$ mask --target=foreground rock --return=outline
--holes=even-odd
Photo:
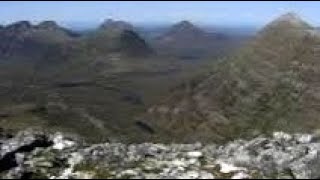
[[[25,131],[13,136],[6,135],[0,137],[0,172],[1,178],[46,178],[57,179],[66,178],[70,179],[111,178],[120,178],[165,179],[169,178],[180,179],[202,179],[225,178],[239,179],[258,178],[320,178],[320,160],[319,156],[320,150],[320,143],[314,135],[302,134],[290,135],[282,132],[276,133],[271,137],[259,137],[249,141],[241,140],[234,141],[222,146],[216,145],[189,144],[175,144],[165,145],[148,143],[127,145],[123,144],[111,143],[88,145],[66,137],[60,133],[49,135],[42,132]]]

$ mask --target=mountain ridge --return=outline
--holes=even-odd
[[[30,57],[40,56],[37,58],[41,60],[41,56],[49,56],[51,54],[49,46],[56,46],[57,49],[61,49],[61,53],[55,52],[57,54],[62,54],[69,51],[71,48],[80,50],[84,44],[90,43],[94,46],[107,47],[102,43],[109,44],[111,49],[104,49],[105,53],[113,49],[121,53],[120,51],[128,51],[123,53],[133,56],[146,54],[147,55],[151,54],[151,48],[149,48],[146,42],[137,34],[133,30],[129,30],[128,25],[124,24],[124,22],[120,21],[107,20],[107,23],[100,26],[103,28],[97,30],[90,34],[84,37],[77,33],[71,31],[58,25],[55,21],[44,21],[34,25],[27,21],[16,22],[6,26],[0,31],[0,37],[2,40],[0,43],[0,50],[2,55],[9,57],[11,56]],[[131,50],[128,46],[128,41],[132,41],[130,43],[137,43],[136,48]],[[112,47],[109,41],[111,41],[115,45]],[[95,36],[101,38],[99,41]],[[108,28],[103,26],[108,24]],[[86,49],[82,49],[86,53]],[[133,44],[131,48],[135,47]],[[132,36],[129,38],[130,33]],[[73,51],[69,52],[73,54]],[[135,55],[134,52],[138,52]]]

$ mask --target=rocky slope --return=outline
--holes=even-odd
[[[183,84],[174,91],[171,96],[149,109],[147,113],[140,120],[153,129],[156,135],[151,135],[157,139],[167,137],[167,141],[196,141],[223,142],[231,140],[237,137],[254,137],[258,134],[265,133],[271,133],[275,130],[301,132],[310,132],[319,129],[319,84],[320,66],[319,62],[320,48],[320,38],[314,33],[315,31],[312,27],[295,15],[287,14],[272,22],[259,32],[255,39],[238,53],[218,63],[213,69],[211,73],[195,78],[191,81]]]
[[[107,143],[90,145],[76,139],[67,137],[60,133],[50,135],[42,132],[27,130],[14,135],[1,133],[0,146],[0,177],[5,178],[48,178],[55,179],[66,178],[70,179],[91,178],[126,178],[158,179],[169,178],[204,179],[225,178],[240,179],[263,178],[319,178],[320,159],[319,158],[320,148],[319,135],[297,134],[292,135],[280,132],[275,133],[270,137],[261,136],[251,140],[236,140],[224,145],[203,145],[199,143],[193,144],[154,144],[150,143],[138,144]]]

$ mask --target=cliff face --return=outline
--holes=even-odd
[[[0,157],[0,178],[43,178],[60,179],[107,178],[119,179],[124,178],[140,178],[144,179],[165,178],[197,178],[201,179],[230,178],[244,179],[253,178],[319,178],[320,174],[318,170],[320,162],[318,155],[320,151],[319,135],[298,134],[292,135],[280,132],[274,134],[270,137],[260,137],[250,140],[237,140],[221,146],[213,144],[208,145],[194,144],[130,144],[111,143],[88,145],[78,139],[68,137],[60,133],[50,134],[28,130],[14,135],[1,132]]]

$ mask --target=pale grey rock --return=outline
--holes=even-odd
[[[281,178],[320,178],[320,159],[319,155],[320,149],[320,143],[315,140],[314,135],[304,134],[296,134],[292,135],[282,132],[274,133],[273,137],[265,137],[261,136],[250,140],[236,140],[223,145],[217,145],[213,144],[203,145],[199,143],[193,144],[155,144],[149,143],[128,145],[119,143],[110,143],[90,145],[83,144],[79,141],[65,137],[65,135],[58,133],[51,135],[46,135],[38,133],[29,132],[21,132],[12,138],[2,139],[0,146],[0,160],[13,152],[13,160],[16,164],[8,170],[1,172],[3,178],[20,178],[29,175],[44,175],[48,178],[55,179],[90,179],[95,177],[98,170],[101,171],[110,178],[155,179],[209,179],[225,177],[232,179],[245,179],[253,177],[264,178],[276,177]],[[22,147],[29,147],[28,151],[18,151]],[[82,166],[84,169],[78,168]],[[45,142],[49,143],[44,145]]]
[[[309,147],[307,154],[303,157],[302,157],[298,160],[294,162],[290,165],[290,168],[296,179],[316,179],[320,178],[320,170],[319,172],[320,166],[320,144],[314,144],[310,146]]]

